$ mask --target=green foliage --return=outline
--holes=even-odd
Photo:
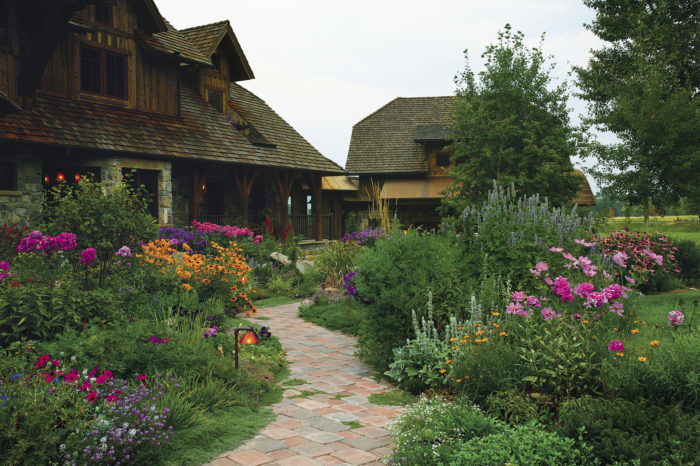
[[[693,284],[700,281],[700,246],[691,240],[677,242],[675,245],[678,249],[675,255],[676,259],[681,270],[680,278],[684,280],[689,284]]]
[[[541,199],[539,195],[520,196],[513,185],[505,190],[494,182],[485,202],[479,206],[468,207],[463,211],[460,226],[462,240],[472,262],[478,263],[486,256],[483,267],[488,272],[512,279],[516,287],[522,279],[529,275],[526,269],[545,257],[548,248],[554,246],[575,250],[573,240],[585,237],[592,229],[592,217],[581,218],[578,214],[576,207],[568,209],[551,207],[547,199]]]
[[[700,341],[694,336],[682,333],[662,338],[658,347],[650,347],[646,338],[634,345],[635,353],[626,352],[626,358],[608,361],[603,364],[601,378],[605,381],[610,394],[616,398],[633,401],[643,397],[652,401],[664,404],[681,404],[688,409],[700,410],[700,368],[697,363],[700,359]],[[649,358],[643,362],[637,360],[639,356]]]
[[[357,254],[362,248],[357,243],[350,241],[346,242],[334,241],[327,244],[316,257],[314,267],[322,275],[322,284],[339,289],[342,287],[344,276],[352,272],[355,268],[355,259]]]
[[[99,289],[83,291],[69,283],[49,288],[42,284],[27,283],[13,287],[5,287],[0,294],[0,347],[13,341],[24,338],[35,339],[52,339],[57,333],[73,329],[80,329],[87,320],[112,320],[115,316],[113,309],[114,298],[109,290]]]
[[[266,288],[269,293],[273,295],[292,296],[293,281],[293,277],[287,275],[279,274],[275,274],[268,280]]]
[[[555,433],[545,431],[533,424],[507,428],[504,432],[471,439],[459,445],[454,456],[449,464],[456,466],[471,464],[522,464],[544,466],[555,464],[562,465],[577,466],[583,464],[600,464],[594,458],[594,451],[592,447],[584,444],[578,447],[576,440],[564,437],[560,437]]]
[[[388,240],[380,240],[373,248],[364,250],[357,258],[360,278],[357,286],[359,295],[369,302],[360,328],[359,347],[360,357],[382,371],[387,370],[392,354],[392,349],[401,346],[412,335],[411,310],[415,310],[419,318],[426,315],[426,304],[428,293],[432,292],[434,308],[433,314],[437,328],[442,329],[447,323],[451,314],[458,311],[469,302],[468,284],[469,274],[460,252],[451,238],[444,236],[422,235],[415,231],[399,232],[392,233]]]
[[[53,188],[46,198],[40,218],[40,227],[48,233],[56,235],[64,231],[76,234],[79,250],[91,247],[96,249],[98,261],[107,262],[114,259],[114,253],[123,246],[128,246],[133,250],[138,250],[139,241],[155,239],[157,234],[156,221],[147,211],[146,193],[133,190],[127,183],[95,182],[83,178],[77,185],[64,184]]]
[[[405,412],[399,415],[389,429],[393,436],[395,446],[391,456],[394,464],[428,465],[447,464],[454,456],[455,451],[465,442],[476,437],[502,432],[506,428],[503,424],[486,416],[476,408],[461,400],[451,403],[438,396],[430,398],[423,395],[417,402],[407,407]]]
[[[499,391],[489,394],[485,401],[485,405],[486,411],[489,415],[512,424],[524,424],[534,420],[541,420],[542,410],[547,408],[545,399],[539,394],[535,393],[533,394],[516,390],[510,390],[506,391]]]
[[[636,464],[694,464],[700,461],[700,451],[697,447],[700,440],[700,413],[686,413],[677,406],[669,406],[652,403],[642,399],[631,400],[612,400],[585,397],[568,402],[560,409],[558,433],[576,439],[579,434],[579,427],[585,427],[583,438],[594,450],[602,462],[606,464],[617,462],[636,462]]]
[[[586,27],[606,43],[601,49],[594,50],[587,66],[575,68],[582,98],[589,103],[589,116],[584,122],[600,130],[614,133],[621,142],[607,145],[592,139],[588,142],[588,152],[597,158],[596,169],[592,171],[598,179],[609,186],[616,197],[633,204],[642,204],[648,217],[652,204],[658,208],[676,202],[681,194],[693,199],[700,198],[694,174],[700,172],[700,162],[697,132],[700,121],[696,99],[700,81],[697,62],[697,42],[693,32],[700,19],[697,7],[693,2],[662,0],[649,7],[642,2],[630,2],[623,0],[584,0],[585,4],[595,10],[596,19]]]
[[[477,204],[486,199],[492,180],[504,185],[514,184],[519,193],[526,195],[543,194],[555,205],[566,205],[573,199],[583,180],[575,174],[569,157],[576,154],[575,133],[570,124],[567,106],[567,87],[565,83],[551,88],[553,65],[548,64],[542,50],[542,41],[537,48],[526,48],[522,32],[512,32],[508,23],[505,27],[498,35],[498,43],[487,46],[481,58],[485,58],[485,70],[479,73],[479,82],[468,64],[468,56],[465,51],[467,63],[464,73],[454,78],[458,86],[453,115],[452,135],[456,166],[452,171],[455,180],[443,202],[450,209],[461,210],[471,204]]]
[[[348,335],[357,335],[359,332],[360,324],[365,311],[363,307],[354,300],[342,298],[335,302],[330,301],[313,305],[300,305],[299,310],[299,317],[309,322],[311,322],[331,330],[336,330]]]

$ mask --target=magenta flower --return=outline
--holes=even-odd
[[[0,268],[1,270],[10,271],[11,269],[10,264],[6,261],[0,261]]]
[[[607,299],[617,299],[624,295],[626,289],[617,283],[612,283],[602,291],[605,293]]]
[[[563,248],[555,247],[551,247],[550,250],[552,252],[559,253],[563,251]]]
[[[594,285],[589,282],[582,282],[574,287],[573,293],[584,299],[586,299],[590,293],[594,291],[595,289]]]
[[[573,316],[575,319],[581,319],[582,317],[583,316],[579,313],[574,313]]]
[[[616,339],[614,340],[610,340],[609,343],[608,349],[611,351],[619,352],[623,352],[624,350],[624,345],[620,340]]]
[[[627,254],[623,251],[617,251],[613,256],[613,261],[620,266],[624,268],[626,268],[626,262],[629,258]]]
[[[530,307],[540,307],[541,305],[540,301],[539,300],[536,296],[528,296],[526,299],[526,305]]]
[[[615,301],[612,305],[608,307],[610,311],[619,315],[620,316],[622,316],[624,312],[624,308],[623,304],[617,301]]]
[[[106,401],[108,404],[112,404],[118,401],[119,400],[118,396],[114,395],[110,395],[106,397]]]
[[[86,398],[88,402],[92,402],[91,403],[96,401],[98,397],[97,392],[93,391],[89,393]]]
[[[526,298],[527,294],[521,291],[515,291],[511,293],[511,298],[516,302],[521,302]]]
[[[555,319],[553,318],[559,317],[563,314],[559,313],[556,313],[553,308],[549,307],[546,307],[541,310],[541,312],[544,317],[545,321],[549,321]]]
[[[96,259],[96,250],[93,248],[87,248],[81,252],[81,258],[79,262],[79,264],[85,264],[89,267]]]
[[[546,271],[548,270],[548,266],[546,262],[538,262],[535,267],[536,270],[540,272]]]

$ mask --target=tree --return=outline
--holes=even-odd
[[[630,204],[643,205],[646,223],[652,205],[661,209],[678,201],[681,195],[696,200],[700,195],[695,179],[700,171],[700,155],[698,143],[698,129],[700,125],[700,110],[696,99],[700,83],[700,70],[698,66],[700,10],[695,0],[583,0],[586,5],[596,10],[596,19],[586,28],[610,44],[592,52],[587,68],[575,68],[582,98],[588,102],[588,114],[583,122],[593,129],[615,133],[618,143],[602,144],[591,135],[586,144],[586,155],[595,157],[599,163],[592,172],[601,183],[608,186],[614,195]]]
[[[582,182],[581,178],[574,174],[570,156],[576,152],[576,134],[569,121],[566,84],[562,83],[551,89],[553,65],[547,64],[542,52],[542,41],[538,48],[526,49],[521,32],[512,32],[509,24],[498,34],[498,43],[489,45],[481,57],[486,59],[485,70],[478,74],[479,81],[469,66],[468,54],[465,50],[466,70],[455,78],[457,87],[453,119],[451,148],[454,152],[455,167],[451,172],[455,180],[448,190],[443,202],[447,209],[458,209],[485,199],[495,179],[502,187],[514,184],[518,193],[524,195],[543,194],[555,205],[566,204],[574,197]]]

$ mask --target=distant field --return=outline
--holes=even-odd
[[[676,241],[691,240],[700,246],[700,223],[697,216],[668,216],[664,217],[651,217],[649,223],[648,230],[644,224],[643,217],[632,217],[628,218],[620,217],[610,219],[608,230],[613,231],[624,229],[628,229],[633,232],[642,232],[646,231],[650,233],[654,232],[666,235],[671,239]]]

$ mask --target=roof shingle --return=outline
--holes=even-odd
[[[427,131],[417,129],[430,124],[433,137],[438,130],[434,127],[443,128],[451,124],[451,114],[454,104],[454,96],[437,97],[396,98],[384,106],[354,125],[345,169],[352,174],[407,173],[427,173],[427,165],[421,143],[415,141],[421,133]]]

